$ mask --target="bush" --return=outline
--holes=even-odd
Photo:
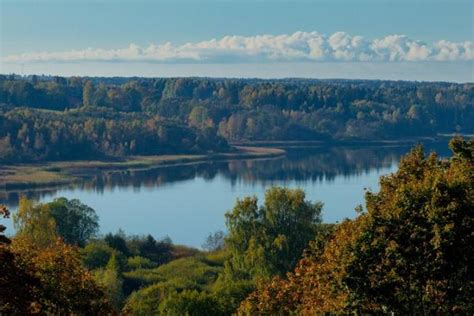
[[[146,269],[150,269],[156,267],[156,264],[151,261],[150,259],[138,256],[133,256],[135,257],[128,257],[127,262],[129,270]]]
[[[130,295],[124,310],[135,315],[148,315],[158,313],[157,307],[168,294],[176,292],[181,292],[185,290],[191,291],[195,290],[199,292],[209,291],[216,280],[219,273],[222,269],[221,265],[204,257],[189,257],[175,260],[167,264],[165,264],[153,269],[139,269],[125,273],[125,283],[135,287],[136,288],[143,287]]]
[[[195,291],[188,291],[186,290],[179,293],[175,292],[168,294],[168,295],[159,306],[159,312],[164,315],[175,316],[187,315],[192,316],[202,316],[223,315],[222,311],[219,308],[218,302],[215,297],[208,293]]]
[[[106,266],[115,250],[102,241],[95,241],[86,245],[80,252],[82,256],[82,260],[87,268],[91,270],[99,268]]]

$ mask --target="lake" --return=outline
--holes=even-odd
[[[47,202],[61,196],[71,199],[76,198],[95,209],[99,216],[101,233],[115,232],[120,228],[129,234],[151,234],[158,238],[168,236],[176,243],[200,247],[208,234],[220,230],[225,230],[225,212],[232,208],[237,198],[256,194],[261,203],[265,190],[271,186],[281,186],[304,189],[309,200],[324,202],[323,221],[332,223],[356,216],[355,207],[364,202],[364,189],[377,190],[379,177],[396,171],[401,156],[410,150],[409,146],[356,146],[350,147],[298,148],[286,148],[287,156],[278,158],[197,163],[184,166],[164,167],[143,171],[125,171],[101,173],[79,183],[53,189],[36,189],[18,192],[14,191],[0,191],[0,203],[8,205],[13,212],[16,208],[20,194],[41,202]],[[435,150],[442,156],[450,155],[447,144],[427,144],[427,151]],[[12,234],[12,228],[9,222],[7,233]]]

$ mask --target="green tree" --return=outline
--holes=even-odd
[[[202,106],[195,106],[191,111],[188,117],[188,124],[193,127],[195,127],[201,129],[205,127],[209,127],[212,126],[212,120],[209,119],[208,113],[206,108]]]
[[[87,268],[91,269],[95,269],[105,267],[114,253],[116,251],[108,245],[103,241],[94,241],[87,244],[84,248],[80,250],[83,262]]]
[[[305,193],[300,189],[293,190],[275,187],[268,190],[265,195],[265,202],[259,208],[256,197],[249,197],[237,201],[234,209],[226,214],[226,223],[228,230],[228,235],[225,240],[226,245],[233,254],[225,269],[242,276],[246,276],[252,279],[258,277],[269,278],[276,274],[282,275],[294,268],[310,240],[314,239],[321,221],[321,210],[323,205],[319,202],[313,203],[305,199]]]
[[[122,253],[126,256],[130,256],[130,250],[129,250],[127,245],[126,236],[123,230],[119,230],[116,234],[109,233],[105,236],[104,240],[109,246]]]
[[[135,257],[129,257],[127,260],[127,266],[128,266],[130,270],[145,269],[150,269],[156,267],[156,264],[151,261],[150,259],[138,256],[133,256]]]
[[[55,221],[56,225],[57,233],[63,238],[66,243],[83,247],[86,243],[89,240],[97,234],[99,228],[98,219],[95,210],[76,199],[69,200],[65,198],[58,198],[48,204],[51,214]]]
[[[98,86],[94,93],[93,98],[93,104],[100,107],[104,107],[108,106],[108,99],[107,90],[106,86],[102,83],[98,85]]]
[[[83,93],[82,97],[83,101],[83,106],[88,107],[93,106],[94,104],[95,88],[92,82],[90,80],[86,82],[83,88]]]
[[[224,248],[224,244],[225,234],[223,231],[217,231],[217,232],[209,234],[204,243],[202,246],[202,248],[208,251],[215,251],[220,250]]]
[[[0,161],[3,160],[7,161],[11,159],[12,159],[14,153],[14,149],[12,145],[11,144],[11,139],[10,135],[8,135],[4,137],[0,137]]]
[[[212,316],[223,315],[220,309],[217,300],[210,294],[203,292],[185,290],[179,293],[175,292],[168,294],[159,307],[160,314],[172,316],[180,316],[184,315],[193,316]]]
[[[94,272],[94,278],[96,281],[104,290],[115,309],[120,310],[124,299],[122,287],[123,287],[123,280],[121,276],[121,269],[115,252],[110,258],[105,269],[99,269]]]
[[[266,191],[264,204],[259,208],[256,197],[247,197],[238,201],[231,212],[226,213],[226,222],[228,234],[225,240],[226,249],[232,254],[225,263],[223,272],[214,285],[213,290],[218,298],[222,309],[228,313],[233,313],[240,303],[255,287],[258,283],[276,276],[282,276],[293,269],[302,255],[304,250],[319,231],[321,224],[321,215],[322,203],[318,202],[313,203],[305,199],[305,193],[299,189],[294,190],[275,187]]]
[[[139,250],[140,256],[147,258],[156,263],[161,264],[168,262],[171,258],[171,243],[164,241],[157,241],[150,235],[148,235],[143,242],[141,242],[139,246]]]

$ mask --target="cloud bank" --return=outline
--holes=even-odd
[[[33,52],[6,56],[2,61],[8,63],[65,62],[81,62],[85,61],[104,62],[135,62],[168,63],[184,62],[197,63],[232,63],[255,62],[292,62],[296,61],[325,62],[394,62],[451,61],[474,61],[474,41],[456,42],[441,40],[430,44],[417,40],[411,39],[404,35],[390,35],[376,39],[370,39],[360,36],[353,36],[345,32],[337,32],[331,35],[326,35],[316,32],[296,32],[292,34],[245,36],[226,36],[220,39],[213,39],[206,41],[186,43],[182,45],[174,45],[169,42],[157,45],[153,44],[143,48],[133,43],[126,48],[112,49],[89,48],[81,50],[73,50],[57,52]]]

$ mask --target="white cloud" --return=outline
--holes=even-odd
[[[191,42],[181,45],[174,45],[170,42],[142,47],[132,43],[127,48],[111,49],[89,48],[86,49],[55,52],[33,52],[6,56],[2,61],[6,63],[103,61],[148,62],[186,62],[197,63],[210,62],[214,63],[223,62],[278,62],[301,61],[340,62],[362,61],[367,62],[404,62],[427,61],[474,61],[474,43],[470,41],[460,42],[453,42],[442,40],[429,44],[416,40],[411,39],[404,35],[390,35],[377,39],[368,39],[361,36],[353,36],[344,32],[338,32],[328,36],[317,32],[296,32],[292,34],[246,36],[226,36],[220,39],[214,39],[198,42]]]

